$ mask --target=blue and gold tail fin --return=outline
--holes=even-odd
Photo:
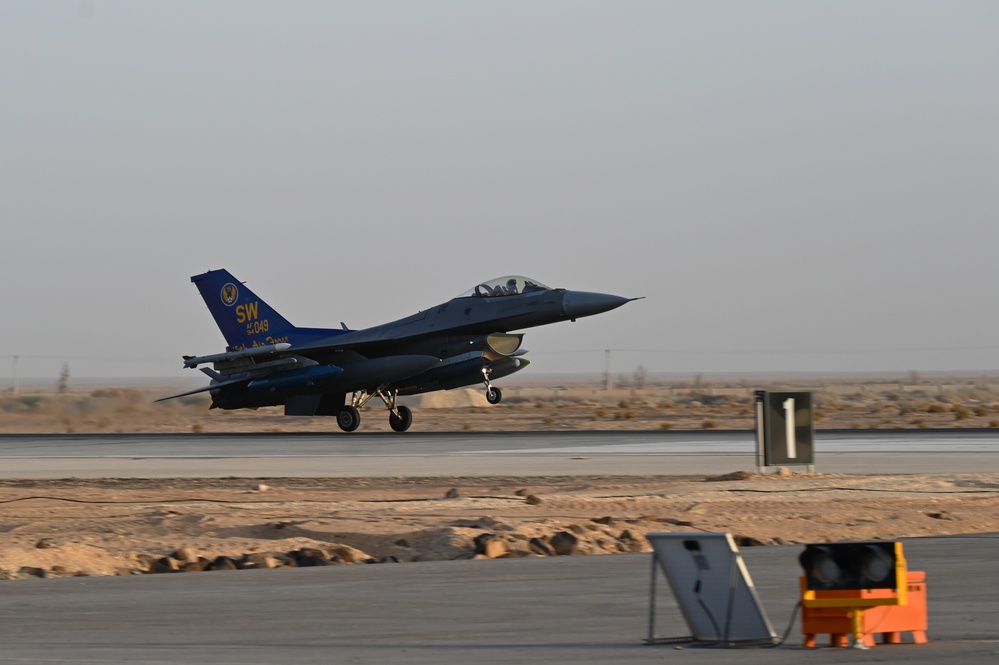
[[[191,281],[195,284],[222,333],[230,350],[249,348],[291,341],[296,329],[292,324],[224,269],[210,271],[191,277]]]

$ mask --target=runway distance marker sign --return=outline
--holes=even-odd
[[[814,436],[812,394],[808,391],[791,391],[773,392],[756,390],[756,421],[758,452],[758,461],[761,468],[768,466],[807,465],[814,465]]]

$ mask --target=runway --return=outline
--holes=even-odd
[[[439,433],[201,434],[0,435],[0,478],[127,477],[304,477],[546,475],[648,475],[719,474],[757,468],[755,434],[748,431],[631,431],[619,432]],[[999,430],[838,430],[816,432],[816,471],[828,473],[910,473],[999,471]]]
[[[539,663],[739,663],[764,661],[778,665],[804,662],[994,663],[999,655],[999,570],[993,558],[997,535],[906,540],[909,569],[926,571],[930,602],[929,645],[880,645],[867,652],[844,649],[802,650],[800,623],[789,624],[797,598],[798,546],[742,548],[765,610],[779,635],[791,626],[787,644],[768,650],[674,648],[641,644],[648,628],[650,554],[343,566],[323,568],[199,573],[129,577],[33,579],[0,582],[0,664],[139,662],[162,665],[281,663],[307,665],[338,662],[386,665],[534,662]],[[108,477],[449,476],[632,474],[709,474],[756,468],[755,441],[752,432],[695,432],[384,434],[311,434],[0,436],[0,478]],[[999,472],[999,433],[988,431],[817,432],[817,471],[858,473]],[[656,635],[679,636],[690,634],[664,580],[660,578]]]

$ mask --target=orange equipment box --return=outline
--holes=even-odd
[[[816,647],[815,634],[830,634],[832,646],[848,646],[848,637],[852,631],[852,611],[863,612],[862,627],[864,645],[875,646],[874,634],[882,634],[883,644],[901,644],[900,632],[911,631],[916,644],[926,643],[927,613],[925,571],[908,571],[907,576],[907,603],[903,605],[882,605],[864,608],[865,601],[881,598],[888,599],[898,596],[894,590],[887,589],[820,591],[811,592],[816,601],[835,599],[845,605],[838,607],[808,607],[803,600],[802,615],[802,629],[805,647]],[[803,599],[807,590],[806,577],[801,577],[801,588]],[[857,599],[858,607],[853,608],[845,606],[851,599]]]

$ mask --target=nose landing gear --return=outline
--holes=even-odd
[[[487,367],[482,368],[483,380],[486,387],[486,391],[485,395],[488,402],[494,405],[499,403],[502,398],[502,392],[499,388],[492,385],[489,377],[491,372],[491,370]]]

